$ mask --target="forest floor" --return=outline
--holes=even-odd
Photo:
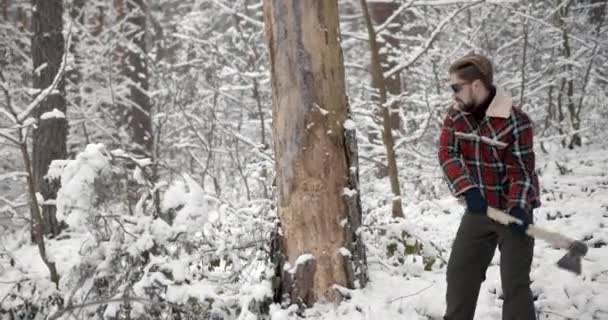
[[[582,263],[582,274],[578,276],[557,268],[556,262],[565,252],[554,248],[542,241],[536,241],[531,277],[538,319],[608,319],[608,189],[608,146],[591,145],[575,150],[556,150],[548,154],[538,153],[537,159],[542,191],[542,206],[534,212],[537,226],[563,233],[575,239],[584,240],[591,248]],[[438,261],[428,271],[424,271],[424,260],[419,255],[386,256],[389,234],[407,230],[427,244],[432,241],[445,261],[449,256],[449,251],[463,211],[462,205],[452,197],[408,203],[405,207],[406,219],[400,221],[366,218],[365,223],[372,229],[384,229],[384,234],[367,232],[368,258],[370,281],[365,288],[351,291],[350,298],[337,306],[329,304],[318,304],[305,311],[304,318],[330,320],[345,319],[441,319],[445,308],[445,264]],[[2,236],[0,263],[0,298],[7,304],[6,294],[15,287],[17,278],[46,278],[48,273],[39,256],[37,248],[29,243],[29,234]],[[497,250],[482,285],[475,320],[501,319],[502,297],[499,270],[500,254]],[[60,274],[65,274],[83,258],[78,254],[87,238],[74,235],[70,240],[48,241],[49,252],[57,264]],[[275,320],[296,319],[293,309],[281,309],[277,304],[270,307],[270,317]],[[257,295],[269,295],[269,282],[258,286]],[[375,210],[373,215],[389,215],[389,206]],[[52,288],[50,281],[36,281],[37,291],[46,286]],[[255,319],[251,312],[234,319]],[[379,190],[386,187],[384,181],[377,180]],[[404,247],[397,247],[398,252]]]
[[[540,171],[542,194],[542,206],[535,211],[535,223],[544,228],[562,233],[572,238],[585,241],[590,249],[582,263],[582,274],[578,276],[558,268],[555,264],[566,252],[554,248],[546,242],[536,240],[531,275],[531,287],[534,296],[538,319],[608,319],[608,149],[593,145],[575,150],[556,150],[548,154],[537,154],[537,167]],[[328,320],[339,319],[442,319],[445,308],[445,267],[435,268],[431,271],[421,271],[422,267],[412,268],[412,263],[394,266],[378,260],[369,249],[370,282],[365,289],[352,291],[352,298],[336,307],[320,305],[308,311],[309,317]],[[446,250],[442,255],[446,260],[462,214],[463,208],[456,199],[450,197],[433,201],[427,201],[406,207],[407,229],[414,230],[419,238],[428,240]],[[500,319],[503,300],[500,279],[500,250],[496,251],[481,288],[475,319],[480,320]]]

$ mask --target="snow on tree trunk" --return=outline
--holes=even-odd
[[[63,77],[48,97],[34,110],[33,115],[38,121],[37,125],[33,132],[33,172],[36,191],[41,193],[45,200],[55,199],[59,188],[59,181],[45,178],[52,160],[67,158],[66,142],[68,129],[66,116],[65,85]],[[60,69],[64,54],[63,23],[63,5],[61,0],[32,0],[32,57],[34,70],[33,75],[34,88],[45,89],[50,86]],[[45,233],[56,235],[60,232],[55,214],[56,210],[55,206],[43,205],[42,211]]]
[[[265,29],[271,64],[273,108],[273,129],[279,216],[281,228],[275,249],[283,253],[277,264],[280,278],[276,298],[291,299],[292,303],[311,305],[320,299],[337,301],[340,297],[334,285],[351,288],[366,285],[366,265],[364,248],[356,232],[360,225],[361,209],[358,191],[358,165],[353,123],[348,118],[348,106],[345,91],[343,58],[339,42],[339,33],[337,0],[300,1],[296,0],[265,0],[264,5]]]

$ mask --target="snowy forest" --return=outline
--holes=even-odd
[[[555,265],[565,251],[537,238],[530,277],[537,319],[608,319],[608,0],[0,0],[0,319],[225,319],[444,319],[447,260],[465,207],[450,191],[437,158],[439,134],[452,97],[448,71],[451,62],[468,53],[480,53],[493,60],[494,83],[512,94],[514,105],[526,112],[534,123],[534,147],[542,206],[534,211],[535,224],[588,245],[580,276]],[[497,249],[481,287],[475,319],[500,319],[503,298]]]

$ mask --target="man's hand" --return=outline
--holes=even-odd
[[[522,208],[518,207],[513,207],[510,212],[510,215],[518,219],[523,223],[519,224],[514,222],[508,224],[509,227],[516,232],[521,234],[526,235],[526,232],[530,224],[530,217]]]
[[[467,212],[470,213],[483,215],[487,215],[488,206],[486,201],[481,194],[479,188],[474,188],[467,190],[464,194],[467,206]]]

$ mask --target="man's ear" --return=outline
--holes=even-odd
[[[481,85],[483,85],[481,81],[482,80],[477,79],[475,80],[471,83],[472,87],[476,90],[478,90]]]

